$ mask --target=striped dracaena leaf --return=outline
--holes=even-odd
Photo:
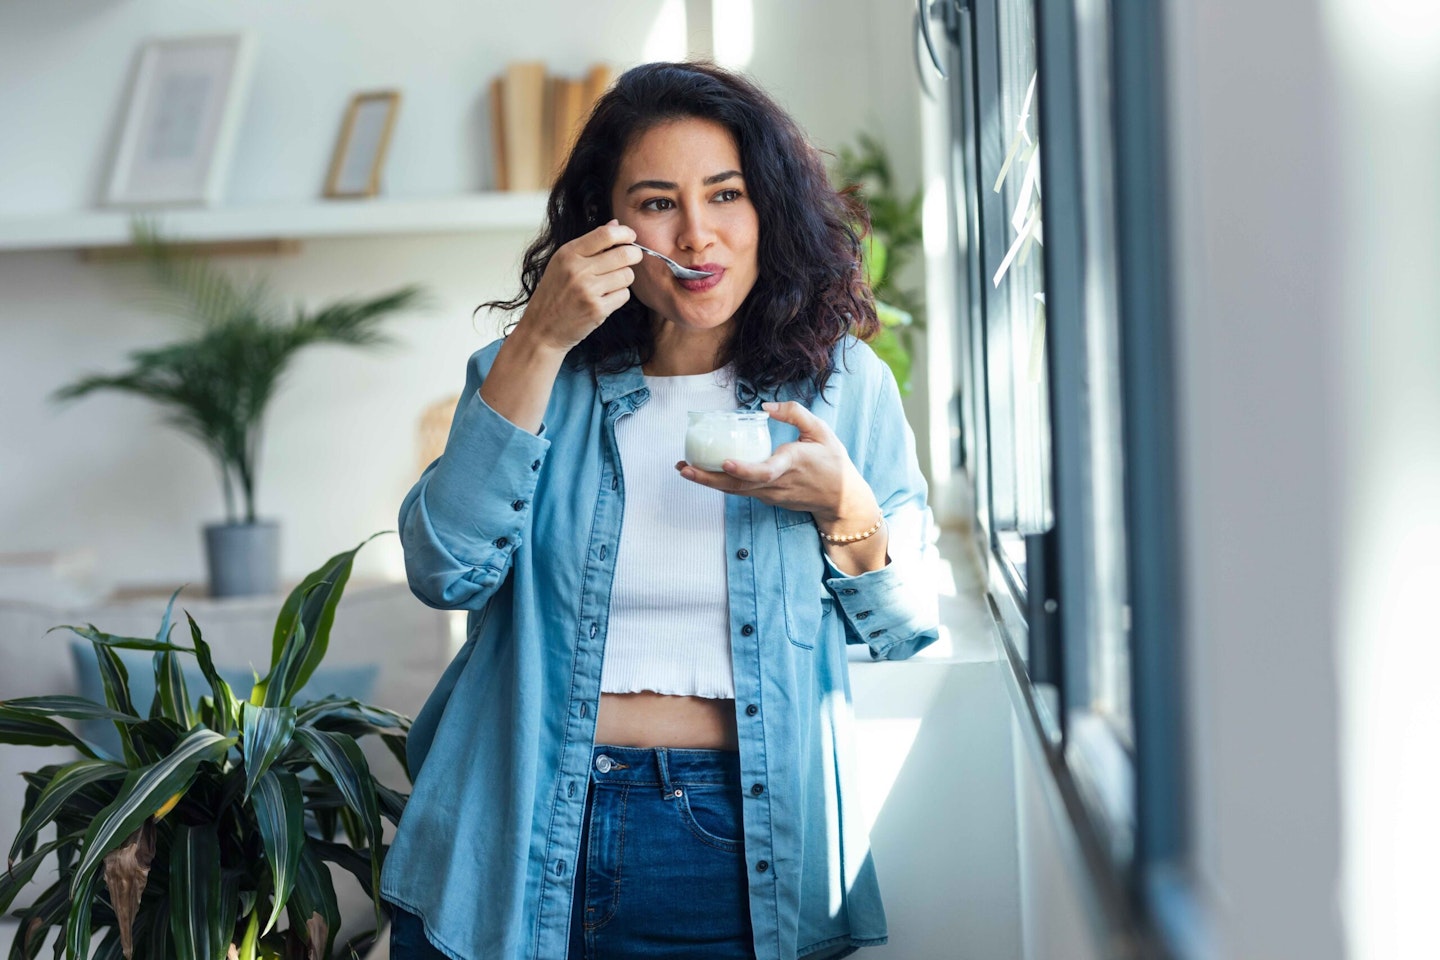
[[[295,775],[282,768],[272,767],[261,776],[250,799],[273,879],[273,907],[260,935],[268,934],[282,913],[296,879],[301,852],[306,840],[304,832],[304,808],[300,785]]]
[[[0,877],[0,914],[7,910],[22,888],[30,882],[42,862],[46,857],[69,839],[62,837],[39,845],[35,850],[18,863],[12,858],[7,870]]]
[[[219,763],[236,741],[204,728],[197,728],[184,737],[169,755],[151,765],[131,772],[116,798],[96,819],[86,834],[82,855],[76,869],[72,889],[78,893],[87,878],[94,876],[105,855],[118,846],[148,818],[175,795],[188,789],[203,762]]]
[[[303,930],[313,925],[312,918],[318,916],[323,924],[326,940],[322,943],[311,942],[312,955],[319,957],[331,957],[331,948],[341,920],[338,904],[330,872],[308,841],[302,853],[294,892],[290,900],[291,928]]]
[[[335,612],[351,573],[355,556],[376,534],[350,550],[334,555],[293,589],[278,615],[272,645],[272,668],[282,660],[282,651],[297,633],[296,626],[303,625],[306,641],[303,655],[294,659],[294,673],[287,678],[290,695],[304,685],[325,655]]]
[[[140,718],[114,710],[90,700],[78,696],[56,695],[19,698],[3,701],[0,705],[17,712],[39,716],[60,717],[71,719],[88,719],[113,721],[126,724],[138,722]]]
[[[10,709],[0,705],[0,743],[19,745],[44,746],[72,746],[88,757],[95,758],[96,754],[94,748],[68,729],[53,719]]]
[[[98,872],[92,871],[71,886],[71,901],[65,931],[65,947],[68,957],[78,960],[88,957],[92,930],[92,910],[99,878]]]
[[[296,709],[289,706],[268,707],[243,704],[242,709],[242,730],[243,752],[246,775],[245,797],[249,797],[255,786],[256,782],[289,745],[296,726]]]
[[[174,721],[183,729],[188,730],[194,723],[193,710],[187,686],[178,657],[173,651],[165,650],[154,654],[155,695],[151,710],[151,717],[163,717]]]
[[[314,760],[332,779],[345,797],[347,805],[357,817],[364,840],[369,847],[372,873],[371,888],[378,891],[383,856],[382,829],[375,784],[362,751],[354,739],[343,734],[331,733],[301,727],[296,729],[294,739],[306,749]],[[378,927],[381,908],[377,897],[375,901]],[[352,836],[352,842],[360,838]]]
[[[83,626],[69,625],[59,625],[48,630],[46,634],[59,630],[68,630],[75,634],[96,644],[111,648],[156,651],[194,652],[190,648],[176,645],[169,642],[155,639],[116,636],[102,632],[91,623]]]
[[[124,780],[127,771],[121,764],[95,759],[84,759],[68,765],[60,769],[39,794],[35,804],[22,821],[21,826],[9,853],[12,864],[25,844],[58,815],[75,794],[91,784]]]
[[[171,841],[169,882],[170,932],[176,956],[198,960],[219,960],[225,954],[216,952],[218,942],[224,937],[228,946],[229,932],[224,930],[223,893],[219,841],[214,825],[182,826],[177,827]]]
[[[211,689],[212,695],[212,703],[223,729],[217,731],[227,735],[239,725],[240,720],[239,711],[240,707],[228,682],[221,677],[214,665],[210,647],[203,638],[199,626],[186,611],[186,615],[195,649],[197,662]]]

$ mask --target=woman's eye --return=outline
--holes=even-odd
[[[641,208],[646,210],[661,211],[672,209],[674,205],[673,201],[669,198],[663,197],[657,197],[646,200],[640,204]]]
[[[742,195],[739,189],[729,188],[717,194],[716,199],[722,202],[730,202],[739,199]]]

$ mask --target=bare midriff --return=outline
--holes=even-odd
[[[619,694],[605,693],[601,695],[595,738],[595,743],[617,746],[738,750],[738,741],[734,700],[657,694],[652,692]]]

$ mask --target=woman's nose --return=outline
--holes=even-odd
[[[701,251],[713,244],[715,239],[715,228],[706,210],[702,207],[698,209],[683,211],[680,231],[676,238],[677,247],[684,250]]]

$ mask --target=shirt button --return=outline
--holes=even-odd
[[[764,873],[769,869],[769,863],[765,860],[760,860],[755,864],[757,872]]]
[[[599,556],[602,561],[606,559],[607,555],[607,545],[601,545],[599,552]]]
[[[518,512],[524,509],[526,505],[526,500],[518,499],[513,501],[511,505],[513,510]]]
[[[532,462],[531,467],[532,471],[538,471],[538,470],[542,462],[538,459]]]
[[[873,639],[878,637],[885,632],[883,628],[878,630],[871,631],[868,635],[869,638]]]
[[[841,591],[842,595],[849,596],[853,596],[857,592],[856,588],[843,588]]]
[[[508,546],[508,538],[502,536],[493,541],[495,548],[503,549]]]
[[[749,555],[748,549],[742,548],[737,551],[736,555],[738,559],[743,560],[748,559]]]
[[[618,476],[612,478],[611,490],[618,490]]]
[[[597,636],[598,630],[598,625],[594,623],[591,623],[589,634],[592,639]]]
[[[747,637],[752,635],[754,632],[754,626],[747,624],[742,627],[741,631],[742,635]]]
[[[567,789],[567,795],[572,798],[575,794],[576,789],[574,781],[569,781]]]
[[[856,614],[856,619],[862,620],[866,619],[870,617],[872,612],[870,611],[864,611]]]
[[[555,872],[557,876],[564,876],[566,868],[566,861],[562,860],[558,860],[555,865]]]
[[[758,705],[751,704],[746,707],[746,714],[752,717],[757,715],[759,711]]]
[[[760,796],[764,791],[764,786],[759,783],[753,784],[750,791],[753,796]]]

